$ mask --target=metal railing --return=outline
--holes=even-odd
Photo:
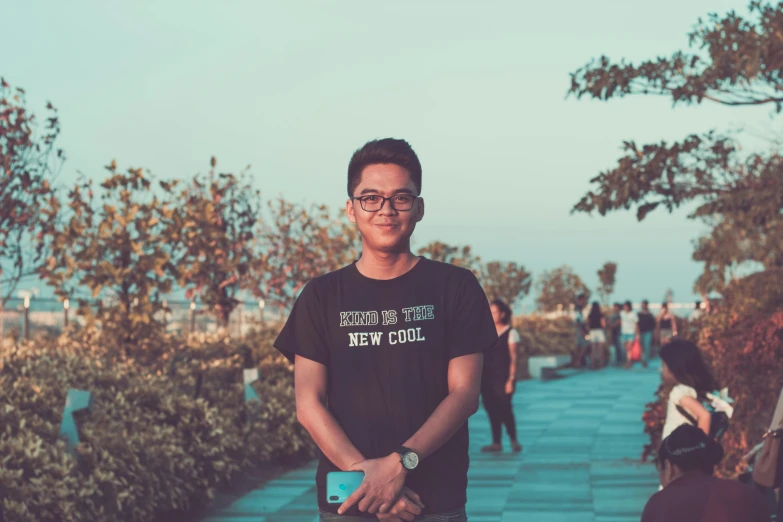
[[[71,323],[83,325],[85,319],[76,313],[76,303],[72,300],[61,301],[55,298],[10,298],[4,305],[0,314],[0,336],[21,339],[29,339],[39,334],[58,335]],[[163,300],[164,310],[157,313],[156,318],[164,324],[167,331],[172,333],[213,332],[219,328],[216,317],[198,303],[184,300]],[[276,322],[285,317],[286,311],[280,308],[267,306],[263,301],[242,301],[231,315],[227,329],[232,337],[242,337],[251,330],[270,322]],[[98,311],[98,301],[88,300],[92,309]]]

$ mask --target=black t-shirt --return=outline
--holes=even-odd
[[[603,317],[601,313],[596,314],[590,313],[588,317],[588,324],[590,329],[603,329],[602,322]]]
[[[509,339],[511,328],[508,328],[500,335],[495,343],[485,352],[482,373],[482,385],[485,389],[499,383],[504,388],[510,374],[510,369],[511,357],[509,349]]]
[[[366,459],[389,456],[421,427],[448,394],[448,367],[450,359],[474,353],[482,353],[496,341],[497,336],[486,296],[474,275],[466,269],[421,258],[409,272],[391,280],[370,279],[362,275],[353,264],[315,279],[306,285],[296,302],[286,324],[275,343],[275,347],[292,360],[297,355],[326,365],[328,374],[328,408],[348,437]],[[462,508],[466,501],[468,458],[468,430],[466,422],[447,443],[422,461],[407,477],[406,485],[419,494],[429,514]],[[319,508],[335,513],[339,505],[327,503],[325,497],[326,473],[339,470],[322,454],[316,476]],[[347,514],[373,516],[360,513],[355,508]]]
[[[650,332],[655,330],[656,322],[655,317],[651,313],[647,312],[639,312],[638,315],[639,323],[638,321],[639,331],[642,333]]]

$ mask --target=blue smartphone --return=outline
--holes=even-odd
[[[364,476],[364,471],[348,471],[346,472],[328,472],[326,478],[326,498],[328,503],[333,504],[341,504],[359,487],[363,480]]]

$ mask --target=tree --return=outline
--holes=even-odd
[[[216,160],[213,156],[208,180],[203,180],[199,175],[179,193],[178,206],[169,223],[167,238],[173,249],[178,282],[186,291],[186,298],[191,299],[198,295],[207,308],[213,312],[221,326],[227,326],[232,312],[238,304],[237,294],[242,290],[252,288],[250,275],[258,264],[263,263],[263,257],[256,251],[256,244],[260,239],[261,200],[259,191],[252,189],[244,172],[238,177],[229,173],[215,174]]]
[[[481,266],[479,279],[489,299],[501,299],[509,305],[513,307],[514,304],[529,293],[531,285],[531,274],[526,271],[524,267],[513,262],[503,263],[496,261],[492,261]]]
[[[471,247],[466,245],[461,247],[449,245],[439,241],[433,241],[418,250],[418,255],[422,255],[432,260],[451,264],[472,270],[474,273],[478,272],[478,265],[480,262],[480,258],[472,253]]]
[[[338,269],[357,259],[359,255],[359,234],[357,229],[345,219],[332,217],[327,206],[314,205],[309,208],[281,199],[268,202],[269,218],[263,232],[263,246],[266,256],[262,271],[256,275],[258,297],[264,297],[271,304],[289,310],[303,286],[313,278]]]
[[[43,233],[42,239],[51,252],[39,273],[61,298],[72,296],[76,288],[84,286],[91,290],[93,298],[106,297],[112,302],[99,308],[97,317],[108,337],[126,348],[146,346],[161,326],[154,321],[154,314],[162,309],[160,296],[171,291],[176,271],[171,262],[166,236],[167,222],[173,214],[169,201],[153,194],[152,182],[145,177],[141,169],[130,169],[124,174],[117,171],[116,161],[106,168],[111,175],[99,185],[99,197],[93,192],[91,181],[77,183],[68,195],[69,217],[53,225]],[[92,315],[86,301],[81,299],[80,314]],[[168,198],[172,184],[160,182],[160,189]]]
[[[606,305],[608,305],[610,297],[613,293],[616,280],[617,264],[613,262],[607,262],[598,272],[599,283],[598,293],[601,297],[602,302]]]
[[[588,300],[590,296],[590,291],[578,275],[574,273],[572,268],[566,265],[547,271],[546,271],[539,276],[536,286],[539,294],[536,300],[539,309],[545,312],[557,311],[561,308],[565,310],[569,309],[570,305],[575,304],[577,297],[581,294],[585,294]]]
[[[607,212],[635,207],[639,221],[658,207],[672,211],[682,205],[696,203],[696,210],[688,217],[714,224],[713,233],[698,241],[694,258],[705,263],[704,272],[695,286],[701,292],[723,289],[731,269],[749,262],[758,262],[766,268],[783,266],[783,159],[777,151],[740,156],[737,141],[731,136],[711,131],[701,135],[691,135],[677,143],[663,142],[641,146],[632,141],[624,142],[625,153],[616,167],[590,180],[596,186],[575,205],[572,212]],[[572,73],[570,93],[578,97],[587,96],[602,100],[634,94],[670,96],[674,105],[700,103],[705,100],[732,106],[771,104],[778,113],[783,105],[783,3],[774,5],[752,1],[747,19],[732,12],[725,15],[711,14],[705,22],[701,20],[689,37],[691,46],[704,51],[689,53],[680,51],[668,58],[660,58],[635,65],[625,62],[613,63],[605,56]],[[740,240],[741,245],[730,245],[732,235]]]
[[[55,141],[61,130],[56,110],[51,103],[47,104],[48,115],[43,126],[39,127],[36,116],[26,108],[25,90],[18,88],[13,89],[4,79],[0,77],[0,317],[5,303],[11,296],[22,278],[35,274],[42,252],[35,248],[36,236],[49,224],[44,220],[52,215],[42,212],[53,193],[51,181],[64,159],[63,151],[55,148]],[[0,340],[3,336],[2,323],[0,320]]]

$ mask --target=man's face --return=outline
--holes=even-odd
[[[615,313],[619,313],[621,309],[619,305],[615,304],[613,306],[613,310]]]
[[[495,324],[499,324],[502,322],[503,318],[503,314],[499,308],[495,305],[491,305],[490,308],[491,313]]]
[[[395,210],[390,201],[385,201],[382,208],[375,212],[365,211],[359,200],[348,200],[346,204],[346,213],[350,221],[356,224],[361,234],[365,248],[382,252],[398,252],[409,248],[409,240],[415,228],[416,223],[424,217],[424,202],[420,198],[415,200],[410,210]],[[362,173],[361,179],[352,196],[356,197],[367,196],[376,196],[391,197],[397,195],[417,195],[417,191],[409,172],[404,168],[394,164],[376,164],[365,167]]]
[[[647,312],[649,308],[647,303],[645,303],[643,302],[641,306],[642,306],[642,311]]]

